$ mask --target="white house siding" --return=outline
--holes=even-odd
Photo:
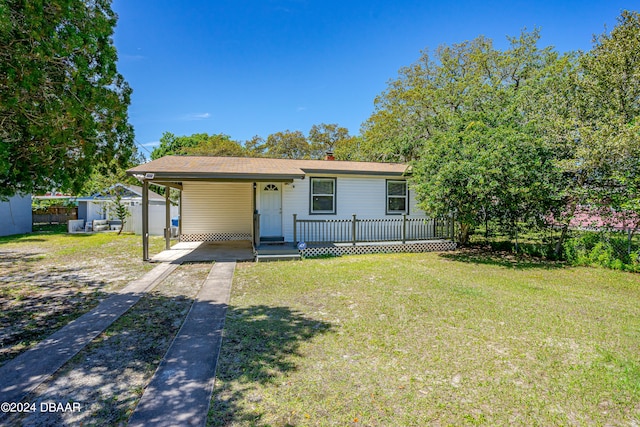
[[[2,218],[2,222],[0,222],[0,236],[28,233],[32,231],[32,206],[31,195],[23,196],[19,195],[15,195],[7,201],[0,201],[0,218]]]
[[[418,207],[418,201],[415,192],[409,188],[409,207],[410,215],[408,215],[412,218],[425,218],[426,214]]]
[[[253,218],[253,183],[216,182],[210,183],[184,182],[182,197],[182,235],[202,236],[201,240],[222,240],[226,237],[230,239],[244,238],[251,239]]]
[[[389,178],[384,176],[378,177],[346,175],[331,175],[309,174],[302,180],[295,180],[292,184],[284,185],[283,198],[283,225],[284,237],[286,241],[293,241],[293,214],[297,214],[297,219],[351,219],[353,214],[362,219],[398,218],[398,215],[386,215],[386,182]],[[336,215],[311,215],[309,207],[310,199],[309,185],[312,177],[319,177],[336,178]],[[422,218],[426,217],[423,211],[418,209],[415,202],[415,196],[411,190],[409,196],[410,201],[409,218]]]

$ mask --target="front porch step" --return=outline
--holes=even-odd
[[[295,254],[299,254],[297,247],[292,243],[279,242],[281,243],[261,243],[256,249],[257,255],[267,255],[282,254],[286,255]]]
[[[284,243],[284,237],[282,236],[264,236],[266,237],[261,237],[260,240],[261,244],[270,243],[275,244],[280,243]]]
[[[283,242],[274,243],[274,242],[260,244],[255,250],[257,262],[275,261],[294,260],[301,259],[300,253],[296,246],[292,243],[288,242],[287,243]]]
[[[294,254],[278,253],[273,254],[258,254],[256,258],[257,263],[258,262],[284,261],[300,260],[301,258],[299,253]]]
[[[289,248],[281,246],[279,247],[260,246],[256,251],[258,255],[274,255],[278,254],[289,255],[298,254],[299,256],[299,251],[296,249]]]

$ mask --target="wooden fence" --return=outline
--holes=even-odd
[[[353,215],[351,219],[322,220],[308,219],[300,220],[295,213],[293,219],[294,242],[323,243],[339,243],[380,242],[399,241],[403,243],[409,241],[439,239],[452,239],[453,232],[451,219],[447,218],[434,219],[426,218],[407,218],[406,214],[398,218],[370,219],[360,219]]]
[[[66,224],[69,220],[73,220],[77,219],[78,211],[77,207],[63,207],[53,206],[42,210],[32,210],[32,224]]]

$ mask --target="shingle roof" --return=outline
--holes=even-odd
[[[409,168],[407,164],[342,161],[310,160],[233,157],[176,156],[166,156],[133,168],[126,172],[131,175],[144,175],[148,173],[153,173],[155,179],[257,179],[287,179],[300,178],[309,173],[321,173],[400,176],[406,173]]]
[[[128,184],[123,184],[124,187],[137,194],[142,197],[143,188],[140,186]],[[149,200],[161,201],[165,201],[165,197],[154,192],[150,190],[149,191]]]
[[[90,196],[83,197],[79,197],[75,200],[84,201],[89,201],[93,200],[97,201],[102,200],[110,200],[114,198],[113,196],[109,194],[109,190],[114,187],[110,187],[110,188],[94,194]],[[123,188],[134,194],[139,197],[142,197],[142,187],[136,185],[116,183],[115,185]],[[154,191],[149,190],[149,201],[165,201],[165,197],[154,192]],[[123,199],[128,199],[132,198],[128,195],[124,195]]]

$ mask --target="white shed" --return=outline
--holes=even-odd
[[[78,205],[78,220],[84,220],[84,224],[103,219],[109,220],[113,220],[117,219],[115,211],[114,198],[111,194],[113,189],[107,189],[102,192],[96,193],[87,197],[81,197],[77,199]],[[117,184],[113,187],[120,187],[122,197],[121,202],[129,209],[130,215],[124,227],[124,231],[139,234],[142,232],[141,214],[142,198],[142,187],[128,184]],[[150,235],[163,235],[165,223],[165,197],[149,190],[150,218],[149,216],[150,226]],[[171,216],[178,216],[178,206],[171,206]]]

